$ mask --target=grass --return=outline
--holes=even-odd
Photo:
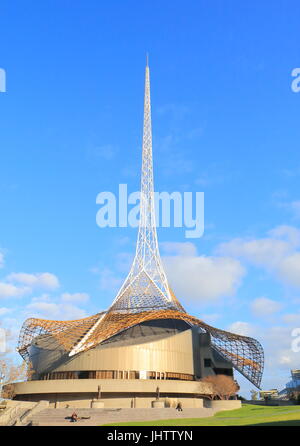
[[[213,417],[203,418],[188,418],[161,420],[138,422],[130,422],[114,424],[110,424],[110,426],[237,426],[256,425],[273,426],[277,425],[294,426],[300,426],[300,406],[260,406],[245,404],[239,409],[218,412]]]

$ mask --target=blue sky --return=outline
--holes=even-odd
[[[292,91],[292,70],[300,65],[299,29],[300,7],[297,1],[250,2],[226,1],[127,1],[5,1],[1,3],[0,26],[0,68],[6,69],[7,93],[0,93],[0,253],[0,320],[15,336],[24,318],[34,315],[60,319],[82,317],[107,308],[127,273],[135,246],[136,230],[129,228],[98,228],[95,221],[97,211],[96,196],[101,191],[117,192],[119,183],[127,183],[129,192],[138,191],[141,147],[145,53],[150,54],[155,184],[158,191],[205,191],[205,235],[197,240],[186,239],[183,228],[159,229],[159,239],[169,279],[179,299],[191,313],[218,327],[256,336],[266,349],[266,368],[263,387],[281,387],[288,380],[290,367],[300,367],[300,354],[291,351],[291,330],[300,326],[300,169],[299,138],[300,94]],[[188,264],[192,275],[188,278],[180,266]],[[239,377],[245,392],[253,387]]]

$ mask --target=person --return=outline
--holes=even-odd
[[[71,416],[71,422],[77,422],[78,421],[78,417],[76,412],[74,411]]]
[[[183,409],[182,410],[182,406],[181,402],[178,402],[176,409],[178,411],[182,411]]]

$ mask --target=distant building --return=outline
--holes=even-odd
[[[276,389],[270,389],[272,390],[260,391],[259,393],[260,399],[274,399],[278,398],[278,390]]]
[[[291,376],[292,380],[287,383],[286,386],[287,391],[290,392],[296,390],[300,390],[300,369],[293,369],[295,370],[291,370]]]

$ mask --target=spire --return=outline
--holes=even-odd
[[[155,217],[153,167],[152,152],[152,135],[151,112],[150,85],[150,72],[147,54],[145,76],[144,112],[143,131],[142,162],[141,183],[140,210],[140,219],[135,257],[130,272],[111,306],[109,311],[118,311],[135,312],[156,309],[172,308],[177,310],[184,311],[170,289],[168,283],[161,260],[158,246]]]

